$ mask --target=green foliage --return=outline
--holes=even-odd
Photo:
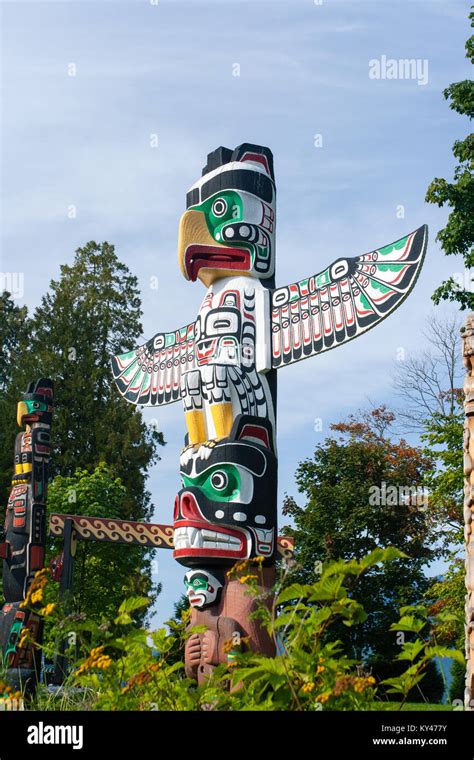
[[[463,439],[464,414],[461,399],[458,398],[453,414],[442,414],[435,411],[425,423],[425,432],[421,437],[428,445],[427,453],[432,457],[433,465],[425,474],[425,483],[430,492],[429,503],[431,516],[438,522],[438,540],[442,540],[443,548],[448,552],[452,550],[452,544],[462,542],[463,530],[463,492],[464,486]]]
[[[449,694],[448,698],[450,703],[452,703],[456,700],[458,702],[464,703],[465,682],[466,674],[466,662],[454,661],[451,671],[451,682],[449,688]]]
[[[443,414],[436,412],[425,422],[425,432],[422,437],[429,446],[429,450],[434,462],[433,468],[426,473],[425,482],[430,491],[429,504],[430,515],[437,527],[437,540],[443,554],[449,561],[448,567],[442,578],[436,579],[429,588],[427,595],[433,602],[430,610],[436,613],[443,611],[446,615],[436,628],[436,634],[439,641],[449,645],[460,645],[464,637],[464,616],[465,572],[464,563],[460,558],[459,553],[463,546],[463,509],[464,487],[463,438],[464,414],[460,394],[457,394],[455,407],[452,414]]]
[[[123,519],[150,519],[151,510],[145,484],[148,469],[157,458],[157,446],[163,443],[162,435],[144,424],[140,411],[122,399],[111,381],[110,358],[115,352],[133,348],[142,333],[140,299],[137,279],[118,258],[113,245],[91,242],[77,250],[73,265],[61,265],[61,278],[51,281],[50,290],[43,298],[33,317],[30,353],[23,357],[25,381],[40,374],[53,378],[55,382],[55,407],[52,436],[52,475],[72,476],[78,467],[90,469],[105,460],[127,489],[122,512]]]
[[[103,542],[79,541],[76,554],[73,593],[73,608],[76,613],[85,613],[90,619],[99,620],[103,614],[111,616],[123,597],[139,594],[143,596],[147,595],[151,604],[155,600],[159,587],[152,588],[150,576],[150,551],[138,546],[127,546]],[[122,518],[127,492],[120,479],[114,476],[109,467],[102,463],[91,472],[80,468],[71,477],[56,476],[50,485],[48,499],[48,515],[53,512],[68,513],[109,518]],[[61,546],[61,541],[54,541],[51,553],[57,552]]]
[[[447,645],[460,645],[464,637],[464,604],[466,591],[465,584],[465,571],[464,560],[457,556],[453,556],[447,569],[442,578],[435,581],[430,588],[429,596],[436,601],[431,605],[431,610],[435,615],[443,611],[444,617],[437,627],[436,634],[439,641]]]
[[[69,648],[71,672],[61,692],[54,698],[41,687],[33,709],[146,710],[216,710],[235,711],[254,710],[267,711],[372,710],[381,707],[379,688],[373,675],[365,671],[359,662],[345,655],[340,642],[326,635],[340,621],[346,628],[359,627],[367,617],[359,602],[349,593],[348,583],[381,566],[397,562],[401,553],[392,548],[374,550],[371,555],[358,561],[327,563],[318,581],[306,584],[289,583],[290,577],[283,576],[276,590],[276,596],[271,610],[263,603],[255,614],[277,642],[278,654],[275,658],[243,651],[228,665],[220,665],[203,685],[199,686],[185,676],[183,661],[176,658],[176,651],[183,651],[185,639],[200,627],[186,629],[184,621],[170,620],[167,627],[150,633],[132,624],[132,615],[148,603],[144,597],[131,597],[121,604],[117,613],[99,623],[77,615],[64,616],[60,606],[43,608],[62,635],[74,633],[74,645]],[[400,650],[399,659],[403,666],[403,675],[386,684],[404,705],[418,683],[422,683],[429,665],[435,657],[446,656],[460,660],[461,654],[436,645],[425,631],[433,624],[423,607],[402,609],[397,631],[402,627],[415,639]],[[258,597],[258,574],[251,574],[249,592]]]
[[[404,642],[396,659],[406,664],[406,667],[400,675],[385,679],[383,682],[389,694],[397,694],[401,697],[400,708],[402,708],[409,696],[424,677],[428,668],[435,658],[450,658],[461,664],[465,665],[464,655],[460,651],[438,644],[433,633],[433,621],[429,617],[427,608],[420,605],[407,607],[400,609],[400,619],[390,627],[395,633],[403,632],[414,635],[412,639]],[[442,623],[447,616],[446,613],[439,613],[437,622]]]
[[[451,208],[446,227],[438,232],[437,238],[446,255],[462,255],[467,272],[474,264],[473,244],[474,240],[474,178],[472,172],[474,156],[474,135],[470,134],[463,140],[457,140],[453,146],[453,154],[458,163],[454,171],[454,181],[450,182],[441,178],[434,178],[427,191],[426,201],[441,207],[445,205]],[[444,97],[449,103],[452,110],[471,119],[474,115],[474,82],[469,79],[449,85],[444,91]],[[437,288],[432,297],[433,301],[438,304],[443,300],[455,301],[460,304],[461,309],[474,309],[474,296],[471,288],[463,286],[451,276]],[[474,36],[470,36],[466,44],[466,56],[473,64],[474,60]],[[471,12],[469,17],[474,27],[474,12]]]
[[[16,404],[29,382],[41,376],[51,377],[55,382],[55,405],[52,430],[51,474],[60,477],[50,491],[55,511],[149,521],[153,511],[146,485],[147,471],[158,458],[158,446],[164,443],[162,434],[145,424],[140,411],[123,400],[112,383],[110,363],[111,354],[132,348],[142,335],[141,306],[137,279],[118,258],[112,244],[91,242],[77,250],[72,265],[62,265],[59,279],[51,281],[50,288],[30,320],[24,308],[18,308],[5,292],[0,298],[0,333],[5,350],[0,359],[0,469],[1,507],[6,506],[12,471],[14,438],[19,430],[16,425]],[[81,544],[78,553],[76,583],[76,601],[88,614],[95,615],[103,602],[110,611],[124,595],[151,591],[150,566],[147,553],[140,548]],[[79,493],[77,503],[69,499],[68,490],[77,486]],[[107,472],[95,470],[102,462],[107,462]],[[116,478],[121,478],[120,494],[114,484]]]
[[[29,330],[27,311],[26,307],[18,307],[8,292],[4,291],[0,296],[0,344],[2,348],[0,355],[0,418],[2,422],[0,426],[0,508],[6,506],[12,474],[14,441],[19,430],[16,424],[16,407],[18,399],[14,391],[15,379],[21,360],[21,352],[27,341]]]
[[[346,654],[364,662],[378,678],[394,676],[394,658],[398,651],[395,636],[386,633],[397,618],[397,607],[419,602],[429,586],[423,568],[434,556],[432,525],[427,518],[426,505],[413,498],[405,498],[397,488],[422,486],[425,474],[432,468],[432,462],[420,448],[409,446],[403,439],[393,441],[387,436],[395,416],[382,408],[331,427],[341,436],[328,438],[316,448],[313,459],[301,462],[296,474],[297,487],[306,496],[307,504],[300,508],[292,498],[286,499],[284,512],[294,520],[295,527],[288,530],[295,538],[297,568],[294,573],[295,579],[310,584],[328,562],[339,560],[360,562],[364,556],[380,546],[392,545],[402,552],[394,562],[372,567],[369,572],[351,579],[349,585],[351,593],[363,606],[367,614],[366,620],[358,627],[346,627],[338,623],[330,631],[343,643]],[[395,487],[396,501],[374,498],[384,482],[386,488]]]

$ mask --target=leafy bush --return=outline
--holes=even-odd
[[[98,622],[79,615],[64,616],[59,604],[48,602],[48,585],[41,576],[41,597],[35,603],[54,631],[44,646],[46,656],[52,657],[53,642],[61,637],[67,640],[70,672],[62,689],[54,696],[40,685],[34,705],[36,709],[146,710],[174,711],[193,710],[377,710],[379,685],[362,664],[344,655],[340,643],[328,640],[326,633],[335,623],[354,627],[367,619],[364,609],[348,592],[346,584],[349,577],[358,577],[381,562],[389,562],[401,555],[396,549],[376,549],[361,561],[335,562],[326,565],[318,581],[311,584],[289,583],[291,572],[282,578],[276,590],[273,605],[257,604],[256,615],[274,638],[278,654],[273,658],[250,652],[240,652],[228,664],[217,667],[207,682],[199,686],[185,676],[183,658],[185,638],[204,629],[187,626],[187,613],[178,621],[169,621],[166,627],[150,633],[133,620],[150,603],[146,597],[131,597],[122,602],[115,617]],[[452,657],[460,662],[464,659],[460,652],[437,645],[432,636],[433,622],[424,607],[405,607],[393,629],[404,631],[408,640],[401,647],[397,659],[408,664],[400,677],[385,680],[383,687],[399,695],[402,707],[413,688],[423,679],[429,664],[437,657]],[[258,586],[261,562],[243,563],[231,571],[247,584],[259,603]]]

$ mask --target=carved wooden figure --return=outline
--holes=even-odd
[[[272,584],[277,534],[276,370],[343,344],[375,326],[401,304],[416,282],[426,250],[427,230],[425,225],[395,242],[354,258],[342,257],[318,273],[284,287],[275,288],[275,250],[276,192],[272,152],[266,147],[245,143],[232,150],[222,147],[210,153],[200,179],[189,189],[178,235],[178,263],[186,280],[200,280],[207,289],[197,317],[171,333],[160,332],[138,349],[113,357],[113,377],[121,394],[129,402],[153,407],[182,400],[188,434],[180,460],[182,487],[176,498],[174,514],[174,557],[191,570],[186,581],[193,609],[192,622],[206,623],[209,632],[188,642],[186,666],[198,679],[205,676],[217,662],[226,661],[223,641],[235,631],[254,650],[273,652],[271,644],[249,618],[253,606],[241,585],[238,594],[224,572],[236,563],[262,556],[267,588]]]
[[[467,317],[465,326],[462,330],[463,348],[463,358],[466,371],[464,387],[465,399],[464,403],[465,415],[464,442],[464,472],[465,476],[464,493],[464,511],[466,558],[465,556],[466,572],[465,637],[466,665],[465,706],[467,710],[474,710],[474,535],[472,529],[472,523],[474,504],[474,358],[474,313]]]
[[[53,405],[53,386],[51,380],[42,378],[29,385],[17,408],[17,423],[26,429],[16,436],[12,486],[7,506],[5,524],[0,550],[0,555],[3,559],[3,590],[5,603],[0,612],[0,653],[10,681],[24,691],[32,690],[39,675],[39,652],[34,643],[41,642],[42,628],[40,617],[28,607],[22,604],[26,598],[36,572],[44,568],[44,559],[46,532],[46,503],[50,446],[50,435]],[[19,646],[21,631],[28,629],[28,639],[25,645]]]

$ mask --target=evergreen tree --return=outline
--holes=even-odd
[[[427,191],[426,200],[441,207],[445,205],[451,208],[446,227],[438,232],[437,238],[446,255],[459,255],[463,257],[467,277],[471,277],[469,272],[474,264],[473,244],[474,240],[474,177],[472,171],[474,156],[474,134],[470,133],[464,140],[456,140],[453,146],[453,154],[458,163],[455,169],[453,183],[441,178],[434,178]],[[449,85],[442,93],[453,111],[472,119],[474,115],[474,81],[468,79]],[[472,283],[456,281],[454,277],[450,277],[438,287],[432,297],[435,303],[439,304],[442,299],[458,302],[461,309],[474,309],[474,298]],[[474,35],[466,41],[466,57],[474,64]],[[474,27],[474,10],[469,17]]]
[[[111,381],[110,360],[112,354],[133,348],[141,336],[141,305],[137,279],[118,258],[113,245],[106,243],[98,244],[92,241],[77,250],[73,265],[62,265],[60,278],[51,282],[49,291],[43,298],[32,319],[31,349],[24,363],[25,384],[32,377],[41,375],[53,378],[55,382],[55,407],[52,437],[51,475],[73,476],[77,468],[90,470],[102,461],[106,462],[115,476],[120,478],[126,490],[121,517],[125,519],[149,519],[151,515],[150,498],[145,486],[148,468],[157,460],[157,446],[164,443],[162,434],[146,426],[139,411],[122,399]]]
[[[429,522],[427,518],[422,487],[424,473],[431,467],[431,462],[420,449],[408,445],[405,440],[393,441],[387,436],[395,416],[382,407],[332,426],[339,436],[329,437],[315,449],[314,457],[301,463],[296,473],[296,481],[300,492],[305,494],[307,502],[305,507],[298,506],[293,498],[286,497],[284,513],[294,518],[295,528],[287,529],[295,538],[296,580],[312,583],[326,562],[339,559],[361,559],[375,548],[393,546],[404,552],[407,556],[370,571],[353,584],[351,591],[367,612],[369,616],[364,624],[352,627],[341,625],[332,633],[344,643],[347,653],[361,661],[380,679],[398,674],[398,667],[394,660],[399,651],[396,634],[389,632],[390,625],[398,620],[398,609],[403,606],[422,602],[429,583],[423,568],[435,556]],[[437,697],[441,696],[442,686],[435,673]]]
[[[18,392],[18,376],[24,350],[26,349],[29,332],[29,326],[26,306],[20,307],[16,305],[9,292],[5,291],[0,294],[0,343],[2,347],[0,354],[0,502],[0,510],[5,508],[9,492],[12,475],[14,442],[19,429],[16,423],[16,404],[19,399]]]
[[[92,242],[77,250],[72,265],[62,265],[59,279],[51,281],[49,289],[31,319],[27,319],[26,308],[17,308],[6,293],[0,299],[1,334],[4,351],[0,361],[0,410],[5,423],[0,426],[0,462],[3,487],[2,502],[5,507],[12,472],[13,446],[16,433],[16,403],[30,381],[41,376],[52,378],[55,384],[55,404],[52,429],[51,476],[56,479],[50,489],[50,504],[56,511],[148,521],[153,511],[146,485],[148,469],[158,459],[157,448],[164,443],[162,434],[146,425],[139,410],[124,401],[112,383],[110,361],[112,354],[133,348],[141,338],[141,303],[137,279],[118,258],[112,244]],[[127,592],[152,593],[150,555],[142,549],[120,546],[84,545],[79,550],[74,598],[82,610],[96,617],[101,608],[111,610]],[[72,501],[63,495],[66,485],[69,495],[76,488],[82,497]],[[108,465],[99,478],[96,467]]]

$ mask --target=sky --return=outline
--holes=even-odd
[[[115,244],[117,254],[138,278],[143,302],[144,340],[161,331],[171,331],[197,316],[204,286],[184,281],[177,265],[177,229],[187,190],[199,177],[208,152],[221,145],[232,148],[245,141],[269,146],[274,154],[277,189],[277,286],[284,285],[320,271],[341,256],[354,256],[392,242],[426,222],[431,230],[427,258],[414,292],[392,316],[355,341],[279,372],[279,503],[287,492],[304,504],[293,479],[296,468],[330,432],[330,425],[370,403],[394,405],[393,374],[396,357],[416,354],[423,342],[421,331],[435,312],[429,296],[445,277],[463,272],[462,261],[444,256],[434,237],[446,222],[448,210],[424,203],[427,186],[435,176],[452,178],[452,143],[467,134],[467,121],[449,109],[441,93],[448,84],[472,76],[463,48],[469,33],[469,2],[454,0],[256,0],[189,0],[35,0],[0,0],[2,56],[0,272],[18,279],[17,302],[34,310],[63,263],[72,263],[75,249],[91,239]],[[156,421],[167,442],[148,480],[157,522],[171,523],[174,496],[179,487],[178,458],[185,431],[181,405],[143,412],[148,422]],[[154,580],[164,584],[153,614],[153,626],[167,620],[183,588],[183,570],[166,550],[154,552]],[[386,77],[389,60],[414,59],[413,76]]]

